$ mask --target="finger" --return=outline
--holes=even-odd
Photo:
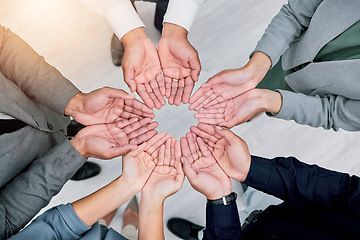
[[[151,109],[152,109],[156,106],[155,105],[152,99],[146,89],[144,84],[138,84],[137,87],[137,92],[146,105]]]
[[[144,104],[136,99],[133,99],[129,100],[125,100],[124,103],[124,111],[131,113],[133,113],[140,116],[145,116],[146,118],[146,114],[152,115],[153,113],[153,109],[151,109]]]
[[[160,90],[162,96],[165,96],[165,85],[164,80],[161,73],[156,75],[156,80]]]
[[[204,132],[206,132],[211,135],[218,139],[221,139],[222,137],[222,136],[218,134],[215,130],[215,127],[207,124],[199,123],[197,126],[198,129]]]
[[[165,146],[165,152],[164,165],[169,166],[170,166],[171,158],[171,150],[172,138],[168,138],[166,141]]]
[[[134,117],[136,118],[124,119],[120,119],[122,118],[115,119],[115,123],[114,121],[116,127],[121,129],[122,128],[124,127],[132,124],[139,121],[139,118]]]
[[[199,137],[197,137],[196,140],[200,149],[202,156],[207,157],[212,157],[212,155],[208,148],[208,147],[204,141]]]
[[[190,110],[199,109],[203,106],[202,103],[205,99],[205,96],[210,96],[213,92],[214,91],[210,88],[206,88],[200,87],[190,99],[190,104],[189,108]]]
[[[175,96],[177,91],[178,85],[178,81],[176,81],[172,80],[171,85],[171,90],[170,97],[168,99],[169,104],[172,105],[174,104]]]
[[[185,80],[185,84],[182,97],[182,101],[185,105],[186,104],[189,102],[191,94],[195,84],[192,78],[188,77],[186,77]]]
[[[200,97],[198,101],[201,102],[195,109],[197,111],[204,107],[206,104],[210,102],[210,101],[211,100],[207,99],[211,97],[213,99],[217,96],[216,95],[213,91],[211,88],[210,90],[206,92]],[[215,94],[215,97],[214,96]]]
[[[159,139],[151,145],[145,150],[148,154],[151,154],[158,148],[170,137],[171,137],[171,134],[166,134],[164,135]]]
[[[192,168],[192,164],[191,163],[187,157],[182,157],[181,160],[183,164],[183,170],[188,179],[191,184],[195,183],[197,178],[197,172]]]
[[[155,130],[150,130],[134,138],[130,139],[129,143],[131,144],[138,145],[142,144],[147,141],[153,137],[157,134],[157,131]]]
[[[198,54],[197,53],[193,55],[192,55],[189,60],[190,68],[192,69],[190,75],[191,73],[191,77],[196,83],[198,80],[198,78],[201,70],[201,66]]]
[[[176,138],[172,137],[171,140],[170,151],[169,153],[170,157],[169,166],[174,167],[175,167],[175,146]]]
[[[199,123],[201,123],[211,125],[218,125],[222,123],[223,122],[225,121],[220,119],[205,118],[201,118],[197,116],[193,116],[197,119],[198,119]]]
[[[150,87],[151,87],[153,92],[157,99],[163,107],[166,103],[166,102],[163,95],[160,90],[160,88],[157,81],[155,79],[150,81]]]
[[[159,149],[157,165],[159,166],[163,166],[164,165],[165,151],[165,145],[161,145]]]
[[[162,105],[161,104],[160,102],[153,91],[153,90],[149,83],[145,83],[144,86],[145,84],[145,88],[147,92],[152,100],[154,104],[157,109],[160,109]]]
[[[140,120],[122,128],[123,131],[128,135],[133,132],[137,130],[151,122],[152,119],[150,118],[144,118]]]
[[[181,164],[180,160],[182,155],[181,154],[181,146],[180,142],[175,139],[174,144],[174,148],[172,148],[172,159],[175,159],[174,163],[173,163],[175,167],[177,162]]]
[[[207,109],[201,110],[197,113],[201,114],[223,114],[225,112],[225,108],[210,108],[212,109]]]
[[[158,127],[158,123],[157,122],[153,122],[145,126],[142,126],[142,127],[131,132],[127,135],[130,140],[135,139],[133,138],[137,138],[142,135],[148,132],[148,131],[152,131],[153,130],[157,127]]]
[[[181,150],[182,156],[184,156],[190,160],[192,162],[194,161],[193,157],[192,157],[189,145],[187,139],[184,137],[183,136],[180,140]]]
[[[165,95],[168,99],[170,97],[171,91],[171,85],[173,80],[171,79],[173,78],[168,77],[164,77],[165,83]]]
[[[221,96],[217,96],[216,98],[212,100],[203,107],[204,108],[206,109],[213,108],[226,107],[227,105],[227,103],[228,99],[226,99]]]
[[[181,104],[181,101],[184,89],[185,81],[182,77],[181,80],[180,78],[178,82],[178,86],[174,99],[174,103],[177,107],[178,106]]]
[[[186,139],[188,143],[190,151],[192,158],[194,161],[199,158],[200,155],[199,154],[197,148],[197,143],[195,141],[194,137],[191,133],[187,133],[186,135]]]
[[[195,134],[203,139],[205,139],[213,143],[216,143],[218,141],[218,137],[217,139],[213,134],[203,131],[198,128],[194,126],[191,126],[190,129],[191,132],[195,133]],[[216,130],[212,131],[215,132],[215,131]]]

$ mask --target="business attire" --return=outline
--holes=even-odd
[[[346,174],[328,170],[315,165],[309,165],[301,162],[293,157],[285,158],[281,157],[270,160],[259,157],[252,156],[250,170],[244,183],[259,190],[275,196],[284,200],[283,204],[270,206],[264,211],[253,217],[247,225],[240,229],[239,217],[235,202],[228,205],[207,205],[206,214],[206,228],[203,239],[209,240],[215,239],[219,240],[252,239],[292,239],[359,239],[360,233],[360,178]]]
[[[70,119],[64,115],[64,109],[70,100],[79,90],[68,80],[61,75],[56,69],[45,62],[44,58],[39,55],[19,37],[8,29],[0,26],[0,111],[3,116],[10,116],[10,119],[0,119],[0,126],[4,130],[0,136],[0,239],[7,239],[22,228],[44,207],[49,203],[50,199],[60,191],[62,187],[87,160],[78,153],[65,136],[65,131]],[[8,121],[16,121],[21,124],[17,128],[10,130],[5,127]]]
[[[289,0],[273,19],[255,48],[254,52],[263,52],[269,56],[273,66],[281,59],[281,66],[285,73],[285,81],[280,81],[284,86],[279,86],[283,101],[282,106],[279,113],[273,116],[281,119],[292,120],[300,124],[337,130],[340,128],[351,131],[360,131],[360,86],[359,82],[360,70],[360,43],[358,39],[360,31],[360,2],[356,0],[337,1],[333,0]],[[265,79],[257,86],[261,88],[267,88]],[[274,88],[277,88],[276,79],[273,80]]]

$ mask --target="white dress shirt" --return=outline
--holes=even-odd
[[[132,30],[139,27],[144,27],[144,24],[131,4],[130,0],[83,0],[84,3],[91,9],[95,11],[106,19],[109,24],[116,35],[120,39],[127,33]],[[208,0],[169,0],[169,3],[167,11],[164,17],[164,22],[167,22],[175,24],[185,28],[188,32],[189,31],[198,11],[201,4]]]

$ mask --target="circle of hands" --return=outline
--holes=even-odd
[[[248,120],[253,116],[264,110],[259,103],[264,90],[255,88],[254,73],[244,67],[239,69],[223,71],[211,78],[205,83],[191,96],[192,91],[201,69],[199,60],[196,50],[188,43],[178,41],[179,47],[166,39],[161,39],[158,53],[155,47],[148,42],[142,47],[126,47],[123,64],[125,81],[133,92],[137,91],[144,103],[137,100],[134,95],[129,94],[122,90],[106,87],[87,93],[79,93],[77,97],[81,102],[71,116],[77,121],[87,126],[78,133],[74,139],[79,139],[83,156],[107,159],[123,156],[123,176],[140,190],[155,193],[164,197],[172,195],[180,189],[186,175],[194,189],[202,193],[209,199],[214,199],[222,197],[231,193],[232,189],[230,178],[240,181],[244,181],[249,168],[250,156],[246,143],[239,137],[229,130],[221,127],[231,128]],[[188,109],[198,111],[194,116],[198,119],[199,125],[190,127],[190,132],[179,141],[167,134],[155,130],[158,126],[158,122],[151,122],[154,117],[153,108],[160,108],[166,103],[164,97],[168,98],[169,104],[191,103]],[[135,50],[139,54],[129,54]]]

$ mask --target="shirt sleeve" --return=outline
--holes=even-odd
[[[360,199],[360,181],[359,177],[333,171],[322,168],[316,165],[309,165],[301,162],[293,157],[283,158],[285,157],[279,157],[271,160],[259,157],[252,156],[250,169],[247,177],[244,183],[257,189],[300,207],[307,207],[311,206],[340,212],[346,215],[360,217],[360,207],[358,199]]]
[[[164,17],[164,22],[172,23],[180,26],[184,28],[188,31],[190,31],[191,27],[200,7],[200,5],[206,1],[208,0],[170,0],[169,3],[166,13]]]
[[[127,33],[132,30],[136,28],[143,27],[145,26],[140,18],[129,0],[82,0],[84,4],[97,13],[105,18],[108,23],[118,38],[120,39]]]
[[[207,204],[206,211],[206,228],[204,231],[203,240],[235,240],[240,239],[241,234],[241,230],[239,216],[237,207],[236,202],[232,202],[231,204],[227,205],[213,205]]]

